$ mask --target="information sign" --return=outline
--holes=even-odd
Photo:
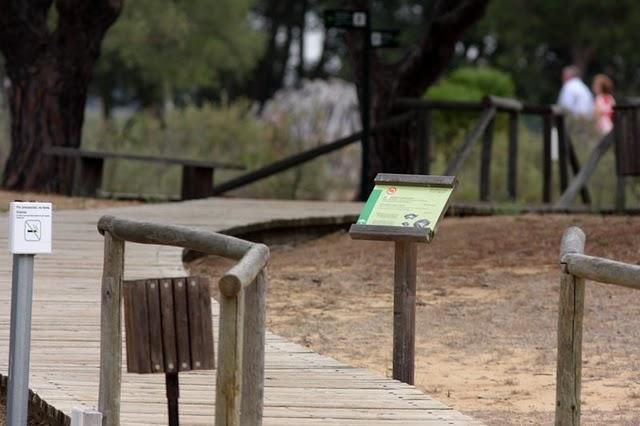
[[[429,241],[433,238],[438,225],[444,214],[457,184],[456,177],[384,174],[379,174],[375,179],[376,184],[367,201],[355,225],[351,228],[350,232],[353,238],[371,239]]]
[[[371,46],[375,48],[385,48],[400,47],[400,42],[399,38],[400,36],[400,30],[372,30],[371,35]]]
[[[9,251],[14,254],[28,254],[51,253],[52,239],[52,204],[43,202],[10,202]]]
[[[365,28],[367,23],[368,13],[365,11],[341,9],[333,9],[324,11],[324,20],[325,26],[345,29],[356,28]]]
[[[393,323],[393,366],[392,375],[394,379],[410,384],[414,384],[415,362],[415,325],[417,269],[417,243],[430,242],[457,186],[457,178],[450,176],[437,176],[386,174],[377,174],[375,181],[375,185],[356,223],[351,226],[349,234],[354,239],[393,241],[395,246],[394,260]]]

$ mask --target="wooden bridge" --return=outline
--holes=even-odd
[[[103,243],[95,225],[102,214],[110,214],[122,217],[197,227],[217,231],[276,221],[316,218],[323,223],[358,213],[361,205],[346,203],[266,201],[220,199],[210,199],[173,204],[149,205],[113,209],[54,212],[54,254],[37,256],[35,264],[30,387],[33,391],[31,401],[47,412],[52,424],[68,424],[70,411],[77,405],[97,405],[99,362],[100,286]],[[481,423],[445,406],[413,387],[358,368],[354,368],[269,333],[267,333],[264,425],[364,425],[477,425]],[[167,424],[164,376],[127,374],[123,372],[122,405],[122,423],[129,425]],[[126,280],[162,275],[173,276],[184,274],[180,248],[129,244],[126,253]],[[186,373],[181,376],[181,422],[186,425],[213,424],[215,385],[214,372]],[[2,383],[6,383],[9,337],[11,257],[6,249],[0,251],[0,372]],[[7,229],[7,216],[0,216],[0,229]],[[217,304],[214,303],[214,327],[217,327]],[[0,245],[7,246],[6,233],[2,233]]]

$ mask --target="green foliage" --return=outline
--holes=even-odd
[[[449,75],[428,90],[425,96],[428,99],[447,100],[472,101],[481,100],[484,96],[491,95],[506,97],[512,97],[515,92],[515,85],[510,75],[497,69],[485,66],[479,67],[471,67],[467,66],[456,69]]]
[[[515,90],[514,82],[508,74],[490,67],[462,67],[457,69],[428,90],[425,95],[425,99],[438,100],[471,101],[480,101],[484,96],[491,95],[505,97],[512,97]],[[452,112],[434,111],[433,118],[432,134],[438,148],[444,152],[447,160],[455,151],[454,140],[461,138],[469,129],[477,119],[477,113],[469,112]],[[499,118],[496,122],[496,130],[501,130],[504,126],[504,120]]]
[[[539,0],[535,1],[521,0],[491,0],[485,19],[463,38],[464,56],[472,47],[478,54],[474,61],[490,64],[510,72],[516,79],[519,97],[530,102],[555,102],[561,83],[560,78],[561,68],[571,63],[585,67],[585,81],[590,82],[592,74],[604,72],[612,76],[617,85],[619,94],[636,95],[640,87],[640,76],[637,72],[640,61],[640,52],[637,48],[637,29],[640,24],[640,8],[635,0],[604,1],[600,0]]]
[[[249,26],[248,13],[252,2],[248,0],[219,0],[214,4],[206,0],[173,1],[169,0],[137,0],[125,2],[123,13],[105,38],[102,56],[98,65],[98,78],[102,83],[117,80],[119,84],[125,87],[133,85],[137,91],[153,91],[151,97],[162,99],[176,90],[188,90],[201,87],[219,88],[222,79],[229,75],[240,78],[250,70],[260,50],[261,36]]]

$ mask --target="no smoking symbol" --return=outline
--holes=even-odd
[[[40,241],[41,237],[41,222],[38,220],[25,220],[25,241]]]

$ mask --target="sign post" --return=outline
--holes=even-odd
[[[375,186],[368,199],[356,224],[352,225],[349,232],[352,239],[393,241],[395,245],[394,288],[393,378],[414,385],[415,333],[417,249],[416,243],[429,243],[435,235],[436,229],[448,206],[452,195],[457,186],[457,178],[450,176],[436,176],[385,174],[378,174],[375,180]]]
[[[362,131],[361,145],[362,149],[361,158],[362,162],[360,183],[358,199],[364,201],[369,190],[367,185],[370,167],[369,160],[371,117],[371,49],[396,47],[400,46],[399,39],[400,32],[396,30],[372,30],[369,10],[331,9],[325,11],[323,15],[325,26],[342,29],[363,31],[362,62],[362,75],[360,92]]]
[[[358,198],[363,201],[368,191],[367,185],[369,170],[369,163],[370,117],[371,112],[370,99],[370,82],[371,78],[370,74],[371,62],[371,27],[369,11],[364,10],[332,9],[324,11],[324,22],[326,27],[332,27],[342,29],[360,30],[364,32],[362,54],[362,75],[360,91],[362,131],[361,147],[362,147],[361,155],[362,161],[360,185]]]
[[[10,208],[9,250],[13,255],[12,287],[11,304],[9,369],[7,404],[7,425],[23,426],[27,425],[28,409],[29,371],[31,335],[33,273],[34,258],[37,253],[51,253],[52,203],[26,202],[11,202]]]

